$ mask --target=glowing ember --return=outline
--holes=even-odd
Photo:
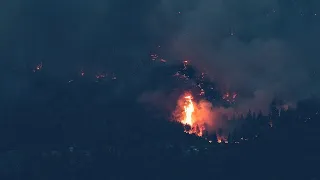
[[[164,63],[167,62],[165,59],[160,59],[160,61]]]
[[[189,62],[186,60],[184,61],[183,62],[184,66],[184,70],[186,70]]]
[[[159,56],[156,54],[151,54],[151,58],[153,61],[157,60]]]
[[[226,101],[230,103],[234,103],[237,97],[237,93],[233,93],[231,94],[228,92],[224,94],[222,98]]]
[[[33,71],[33,72],[40,71],[41,70],[43,66],[42,62],[36,66]]]
[[[104,74],[97,74],[96,77],[97,79],[101,79],[106,77],[108,75]]]
[[[201,96],[205,95],[205,93],[204,89],[201,89],[200,92],[199,96],[200,95]]]

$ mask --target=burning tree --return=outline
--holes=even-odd
[[[206,127],[207,125],[211,125],[213,120],[213,115],[211,110],[209,106],[205,106],[205,103],[203,102],[198,103],[194,101],[192,94],[190,92],[186,92],[179,98],[177,107],[174,113],[173,112],[174,120],[175,120],[179,122],[185,126],[185,132],[189,134],[195,134],[195,135],[203,137],[206,131]]]

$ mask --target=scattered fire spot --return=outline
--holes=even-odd
[[[40,64],[36,65],[36,66],[33,71],[34,72],[40,71],[43,67],[42,61]]]

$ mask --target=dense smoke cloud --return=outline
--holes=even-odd
[[[266,1],[262,0],[256,1],[215,1],[203,0],[198,3],[197,7],[193,10],[182,14],[185,21],[184,28],[177,38],[173,40],[173,50],[183,57],[193,59],[193,63],[201,68],[205,68],[212,78],[219,81],[229,87],[237,89],[242,97],[242,105],[248,105],[247,108],[261,108],[265,111],[273,96],[279,96],[288,101],[294,101],[319,92],[319,84],[315,78],[319,76],[315,67],[319,67],[319,62],[317,61],[318,51],[315,44],[320,40],[317,31],[320,25],[318,16],[316,14],[320,3],[312,2],[307,3],[303,2]],[[298,4],[305,9],[298,9]]]
[[[29,89],[28,77],[23,74],[40,62],[44,62],[44,67],[53,78],[65,78],[77,73],[82,69],[95,72],[103,70],[116,72],[124,78],[131,78],[133,69],[140,67],[141,61],[149,59],[150,52],[156,51],[169,60],[191,59],[193,64],[200,69],[205,68],[212,79],[232,89],[239,91],[240,103],[249,108],[260,106],[263,101],[267,105],[273,96],[280,96],[291,102],[319,92],[319,85],[316,80],[319,75],[317,71],[319,51],[317,47],[319,27],[320,5],[318,1],[307,1],[247,0],[243,1],[229,0],[225,1],[217,0],[173,0],[152,1],[142,0],[136,1],[122,0],[95,1],[52,0],[45,3],[39,0],[25,1],[14,0],[0,2],[1,24],[0,34],[1,78],[2,97],[15,96]]]

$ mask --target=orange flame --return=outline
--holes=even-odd
[[[192,117],[194,110],[194,106],[192,100],[192,96],[190,95],[188,95],[184,97],[186,102],[185,103],[184,110],[185,116],[183,120],[182,119],[182,123],[186,124],[192,127],[193,123],[192,121],[193,121]]]
[[[204,119],[199,115],[202,114],[199,109],[198,105],[193,100],[191,93],[185,93],[178,101],[178,108],[175,114],[174,115],[176,116],[176,120],[186,126],[185,131],[186,133],[190,134],[194,134],[198,136],[203,136],[203,132],[205,131],[204,122],[200,121]]]

